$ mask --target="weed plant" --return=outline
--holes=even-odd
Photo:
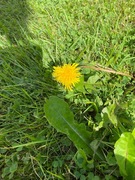
[[[33,0],[12,0],[8,1],[2,0],[0,2],[0,111],[0,179],[5,180],[10,179],[21,180],[25,179],[29,180],[42,179],[47,180],[56,179],[73,180],[71,179],[90,180],[112,180],[125,178],[132,180],[133,178],[129,169],[133,172],[134,166],[135,132],[134,134],[135,122],[135,44],[134,0],[113,1],[105,0]],[[76,122],[76,127],[85,127],[90,137],[90,146],[92,149],[92,153],[88,153],[76,143],[69,133],[64,130],[51,126],[54,123],[48,123],[50,117],[50,108],[54,105],[52,117],[57,120],[55,108],[60,108],[62,114],[66,108],[66,113],[72,114]],[[53,66],[63,65],[67,63],[75,63],[79,64],[81,75],[80,82],[76,85],[72,91],[67,91],[59,84],[52,77]],[[122,148],[127,150],[131,156],[118,157],[118,153],[122,154],[126,152],[120,151],[121,145],[124,140]],[[121,166],[122,159],[125,162],[126,170]],[[50,101],[50,96],[54,99]]]

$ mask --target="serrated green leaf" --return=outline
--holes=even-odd
[[[90,136],[91,136],[90,132],[86,131],[86,128],[84,124],[78,124],[74,122],[74,118],[73,114],[70,110],[70,109],[67,103],[63,100],[57,97],[53,96],[48,99],[45,105],[45,111],[46,117],[49,122],[56,130],[65,134],[74,142],[75,146],[79,149],[81,148],[82,149],[88,154],[92,154],[92,150],[90,148]]]
[[[124,132],[115,144],[115,148],[114,151],[116,159],[120,169],[121,174],[124,178],[125,176],[127,180],[134,180],[135,178],[135,170],[134,172],[135,168],[135,140],[132,134],[133,133],[127,132],[125,132],[125,134]]]

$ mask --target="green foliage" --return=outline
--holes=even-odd
[[[14,173],[17,171],[18,165],[17,159],[16,162],[14,159],[13,161],[13,157],[11,161],[11,159],[6,159],[6,163],[5,161],[6,165],[7,166],[3,169],[2,178],[5,178],[8,174],[10,180],[11,179],[12,179],[14,175]]]
[[[59,131],[65,134],[74,142],[75,146],[79,149],[83,149],[87,154],[91,154],[92,152],[90,148],[90,134],[86,129],[85,125],[83,124],[77,124],[77,122],[74,122],[74,120],[73,113],[71,112],[69,107],[68,104],[61,99],[55,96],[51,97],[47,101],[45,105],[45,113],[46,117],[51,125],[57,129]]]
[[[0,179],[8,180],[9,179],[64,179],[68,180],[73,179],[98,179],[113,180],[122,179],[120,172],[124,172],[131,174],[129,169],[124,169],[122,162],[133,168],[133,156],[125,156],[125,151],[120,148],[122,161],[119,168],[119,162],[116,161],[118,157],[114,153],[114,146],[118,139],[118,147],[124,146],[122,142],[129,148],[125,149],[131,154],[130,146],[133,146],[133,137],[135,137],[135,107],[135,80],[126,76],[84,68],[83,67],[92,65],[96,67],[106,68],[134,75],[135,71],[135,38],[134,15],[134,0],[125,1],[93,0],[52,0],[21,0],[23,1],[13,0],[9,1],[1,0],[0,3],[0,105]],[[89,146],[93,153],[87,153],[81,148],[76,149],[79,145],[74,144],[65,134],[58,132],[49,124],[44,113],[44,104],[50,96],[55,96],[60,97],[61,101],[68,107],[69,116],[72,116],[69,122],[80,132],[87,130],[87,135],[90,134],[89,138],[90,142]],[[66,63],[78,63],[81,69],[82,76],[80,81],[72,92],[65,92],[52,78],[52,72],[53,66],[60,65]],[[98,158],[97,153],[104,159]],[[56,107],[58,103],[53,101]]]
[[[120,169],[121,174],[125,179],[130,180],[134,180],[135,178],[135,170],[134,172],[135,166],[135,140],[134,133],[128,132],[126,132],[122,134],[120,138],[116,141],[115,146],[114,152],[115,154],[116,159]]]

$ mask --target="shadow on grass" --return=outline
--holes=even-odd
[[[40,103],[41,99],[44,99],[51,91],[52,86],[51,85],[52,80],[51,79],[50,71],[43,68],[42,58],[43,56],[42,49],[39,45],[30,43],[28,39],[30,35],[27,25],[27,20],[29,16],[30,11],[31,11],[28,5],[26,0],[0,0],[0,21],[1,19],[0,26],[0,31],[1,35],[5,37],[10,43],[10,46],[6,45],[6,48],[0,47],[0,83],[2,99],[0,104],[1,108],[1,114],[11,114],[7,109],[11,109],[12,106],[17,102],[18,106],[14,106],[14,111],[16,111],[21,105],[23,108],[17,111],[21,113],[24,108],[24,105],[27,112],[29,111],[27,105],[33,103],[33,101]],[[14,119],[15,117],[15,113],[14,114]]]
[[[44,76],[43,71],[45,74],[42,62],[43,52],[42,54],[42,49],[39,45],[30,43],[29,41],[30,33],[27,26],[27,21],[29,17],[31,11],[32,11],[28,5],[26,0],[1,0],[0,3],[0,34],[10,42],[9,46],[6,45],[6,48],[0,47],[0,55],[1,53],[0,59],[2,82],[5,81],[5,84],[18,84],[23,83],[24,79],[26,83],[26,77],[32,83],[41,78],[40,80],[43,80]],[[10,76],[10,79],[7,78]],[[33,82],[32,81],[33,78]]]
[[[51,77],[50,70],[43,68],[42,59],[42,51],[40,47],[41,46],[29,45],[28,46],[24,45],[26,46],[12,47],[7,48],[3,49],[0,49],[0,76],[1,95],[3,96],[2,101],[2,105],[1,110],[5,110],[2,114],[8,113],[7,108],[13,104],[18,98],[18,103],[19,101],[21,105],[25,106],[34,102],[37,104],[39,104],[44,101],[44,97],[45,98],[54,91],[52,86],[53,82],[52,78]],[[26,107],[26,112],[27,110],[28,112],[27,107]]]
[[[27,26],[27,19],[29,15],[30,9],[27,4],[26,0],[19,0],[21,1],[15,0],[1,0],[0,3],[0,32],[1,34],[6,36],[7,38],[11,43],[12,44],[16,43],[19,40],[25,40],[25,33],[23,32],[29,33]]]

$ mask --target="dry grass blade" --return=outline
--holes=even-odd
[[[128,73],[124,73],[119,71],[116,71],[110,68],[104,67],[99,66],[101,65],[94,65],[96,66],[89,65],[91,66],[80,66],[83,68],[89,68],[93,70],[107,72],[107,73],[111,73],[115,74],[129,77],[135,79],[133,76]]]

